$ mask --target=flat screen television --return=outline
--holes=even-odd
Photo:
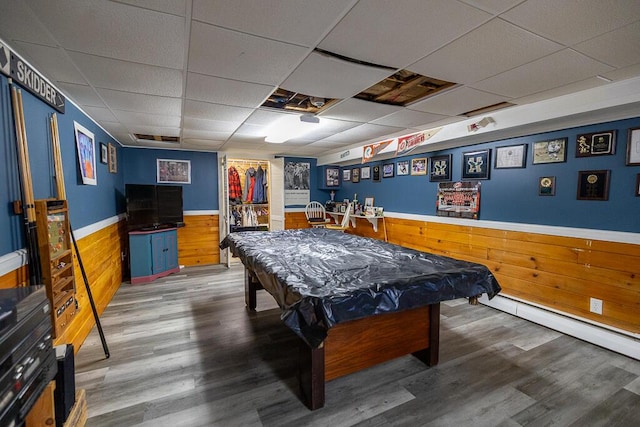
[[[179,226],[183,226],[182,186],[160,185],[132,184],[126,184],[125,191],[128,231],[137,230],[148,230],[167,227]]]

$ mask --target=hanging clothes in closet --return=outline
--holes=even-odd
[[[229,195],[229,199],[232,204],[241,203],[242,201],[242,190],[240,177],[238,172],[235,167],[231,166],[228,170],[228,179]]]
[[[245,186],[243,192],[243,200],[248,202],[252,202],[255,185],[255,179],[256,171],[253,167],[249,167],[246,172],[245,181]]]
[[[264,171],[260,164],[256,170],[255,179],[255,183],[252,200],[253,203],[264,203],[265,199],[264,182],[264,175],[265,177]]]

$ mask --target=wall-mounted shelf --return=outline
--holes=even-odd
[[[355,215],[351,214],[349,220],[350,218],[351,227],[356,228],[356,218],[363,218],[370,222],[372,225],[374,232],[378,232],[378,219],[383,219],[383,216],[377,216]],[[331,216],[336,224],[340,224],[345,213],[331,212],[326,213]]]

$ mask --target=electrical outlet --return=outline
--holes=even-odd
[[[603,303],[603,301],[599,299],[591,298],[590,299],[590,311],[594,313],[602,315]]]

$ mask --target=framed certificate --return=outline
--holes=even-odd
[[[627,150],[626,157],[626,165],[631,166],[635,166],[640,165],[640,128],[631,128],[628,132]]]
[[[513,168],[526,168],[526,160],[527,144],[521,144],[519,145],[514,145],[510,146],[498,147],[495,150],[495,162],[494,169]]]

